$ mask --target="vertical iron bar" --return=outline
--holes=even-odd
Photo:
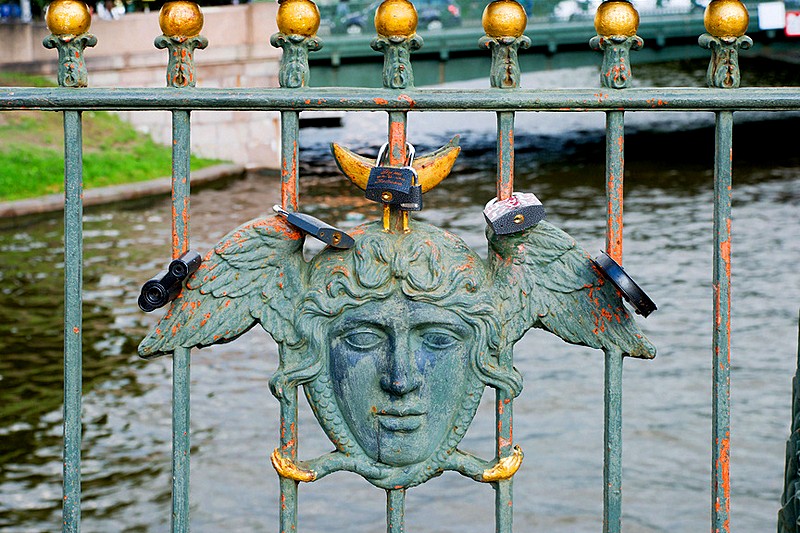
[[[388,116],[388,147],[389,165],[400,166],[405,164],[406,156],[407,128],[407,112],[389,111]],[[404,533],[405,507],[405,501],[406,489],[400,489],[386,490],[387,496],[386,519],[387,533]],[[398,224],[397,212],[393,206],[392,211],[393,224]],[[396,225],[395,229],[399,229]]]
[[[497,112],[497,151],[498,155],[497,174],[497,198],[501,201],[511,197],[514,187],[514,120],[515,116],[513,112]],[[508,392],[497,389],[496,394],[496,452],[498,460],[513,454],[513,398]],[[511,533],[513,525],[513,478],[499,481],[494,484],[495,492],[495,525],[497,533]],[[513,351],[509,349],[500,355],[499,365],[510,370],[513,366]]]
[[[83,213],[82,194],[82,119],[80,111],[64,111],[65,158],[65,210],[64,214],[65,236],[64,251],[65,255],[64,274],[65,299],[64,320],[64,402],[63,495],[63,531],[72,533],[80,530],[81,508],[81,432],[82,350],[82,319],[83,243],[82,220]]]
[[[388,149],[390,166],[401,166],[405,164],[406,156],[407,126],[407,112],[389,111],[388,140],[389,144]]]
[[[387,490],[387,533],[404,533],[404,514],[406,489],[395,489],[393,490]]]
[[[172,532],[189,532],[190,420],[190,348],[176,348],[173,354],[173,408],[172,431],[173,446],[172,457]],[[173,139],[172,162],[172,228],[173,232],[172,255],[174,259],[189,250],[190,157],[191,153],[190,136],[190,111],[172,111],[172,133]]]
[[[388,116],[388,164],[391,166],[403,166],[406,162],[407,153],[406,149],[407,135],[407,112],[399,111],[389,111]],[[400,212],[396,206],[390,206],[389,215],[390,223],[395,231],[403,231],[408,220],[408,212]],[[384,217],[387,216],[386,208],[384,208]]]
[[[497,389],[496,394],[496,452],[498,460],[513,454],[513,429],[512,420],[513,398],[508,392]],[[511,533],[513,529],[513,476],[512,478],[494,483],[495,493],[495,523],[496,533]],[[509,368],[512,364],[512,352],[508,349],[508,353],[501,356],[500,365],[505,368]]]
[[[281,112],[281,206],[292,213],[298,209],[298,195],[299,173],[298,169],[299,153],[298,141],[299,129],[299,112],[293,111]],[[280,430],[280,445],[282,454],[293,461],[297,461],[297,444],[298,394],[297,387],[292,386],[286,390],[280,404],[281,425]],[[280,477],[280,533],[294,533],[297,529],[298,501],[298,482],[289,478]]]
[[[498,132],[497,143],[498,162],[497,165],[497,199],[500,201],[510,198],[513,192],[514,168],[514,120],[515,116],[514,112],[497,112],[497,128]]]
[[[282,152],[281,181],[281,203],[283,208],[290,212],[298,210],[298,163],[299,159],[298,152],[299,112],[293,111],[283,111],[281,115],[281,148]]]
[[[713,335],[712,450],[712,532],[730,532],[730,490],[729,467],[730,441],[730,338],[731,328],[730,301],[731,279],[731,224],[733,111],[720,111],[716,116],[714,183],[714,212],[713,225],[714,239],[713,270],[714,326]]]
[[[604,428],[604,506],[603,533],[619,532],[621,528],[622,482],[622,376],[623,358],[621,352],[614,350],[605,353],[604,392],[605,419]],[[624,167],[624,111],[609,111],[606,117],[606,185],[607,211],[606,252],[616,261],[622,265],[623,249],[623,189]]]
[[[281,419],[280,436],[281,453],[286,457],[290,458],[293,462],[297,460],[297,429],[298,407],[298,394],[297,387],[287,388],[280,404],[280,415]],[[279,476],[280,482],[280,533],[295,533],[297,529],[298,501],[298,481]]]

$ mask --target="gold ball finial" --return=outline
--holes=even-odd
[[[712,35],[719,38],[734,38],[743,36],[747,29],[749,22],[749,15],[746,7],[740,0],[713,0],[706,8],[704,15],[704,24],[707,31]]]
[[[165,3],[162,7],[159,14],[159,24],[163,34],[169,37],[193,37],[198,35],[202,29],[204,21],[203,15],[198,5],[194,2],[183,0],[178,0]]]
[[[311,37],[317,34],[320,24],[320,14],[317,6],[312,0],[280,0],[280,4],[277,15],[277,23],[279,31],[287,35],[299,35],[305,37]]]
[[[636,35],[639,24],[639,15],[637,11],[629,1],[623,0],[606,0],[598,6],[594,22],[595,29],[598,35],[605,37],[617,36],[632,37]]]
[[[412,3],[407,0],[384,0],[380,5],[376,11],[374,21],[375,27],[378,34],[385,37],[410,37],[415,34],[418,22],[418,15]]]
[[[91,15],[85,3],[79,0],[54,0],[47,8],[45,18],[46,24],[48,28],[53,35],[79,35],[88,31],[91,23]]]
[[[482,15],[482,23],[485,33],[490,37],[496,38],[503,37],[512,37],[517,38],[523,35],[527,24],[527,15],[523,6],[515,0],[495,0],[486,6]]]

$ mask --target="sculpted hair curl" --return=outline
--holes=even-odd
[[[327,336],[332,320],[346,310],[371,301],[380,301],[399,293],[412,300],[435,304],[452,311],[473,328],[476,341],[470,355],[472,369],[480,380],[487,385],[505,390],[516,397],[522,387],[522,378],[516,370],[501,369],[497,361],[500,329],[488,272],[483,261],[455,234],[416,221],[412,232],[395,234],[384,232],[378,223],[361,226],[352,232],[357,244],[347,251],[326,249],[312,259],[309,270],[308,290],[297,311],[296,324],[298,331],[309,343],[302,358],[294,358],[294,363],[285,365],[273,378],[273,391],[280,382],[297,384],[312,380],[323,368],[329,340]]]

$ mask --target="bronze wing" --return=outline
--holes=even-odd
[[[489,259],[493,271],[504,323],[504,335],[506,343],[513,344],[530,328],[535,327],[550,331],[569,343],[607,350],[618,350],[629,356],[649,359],[655,357],[655,349],[625,308],[620,295],[614,286],[604,278],[592,263],[589,255],[566,233],[546,221],[542,221],[537,225],[521,233],[501,236],[488,229]]]
[[[303,290],[305,262],[302,257],[303,235],[280,217],[270,216],[248,222],[225,236],[205,258],[197,271],[189,278],[185,287],[164,316],[139,346],[140,357],[151,358],[170,352],[178,347],[190,348],[228,342],[246,332],[257,322],[280,343],[296,344],[299,340],[293,324],[293,311]]]

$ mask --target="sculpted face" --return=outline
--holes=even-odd
[[[467,387],[470,351],[474,338],[473,329],[455,313],[428,303],[414,301],[396,294],[385,300],[372,301],[345,311],[334,321],[329,338],[329,367],[337,403],[344,419],[360,446],[370,458],[388,465],[401,466],[419,463],[430,457],[443,441],[452,425]]]

